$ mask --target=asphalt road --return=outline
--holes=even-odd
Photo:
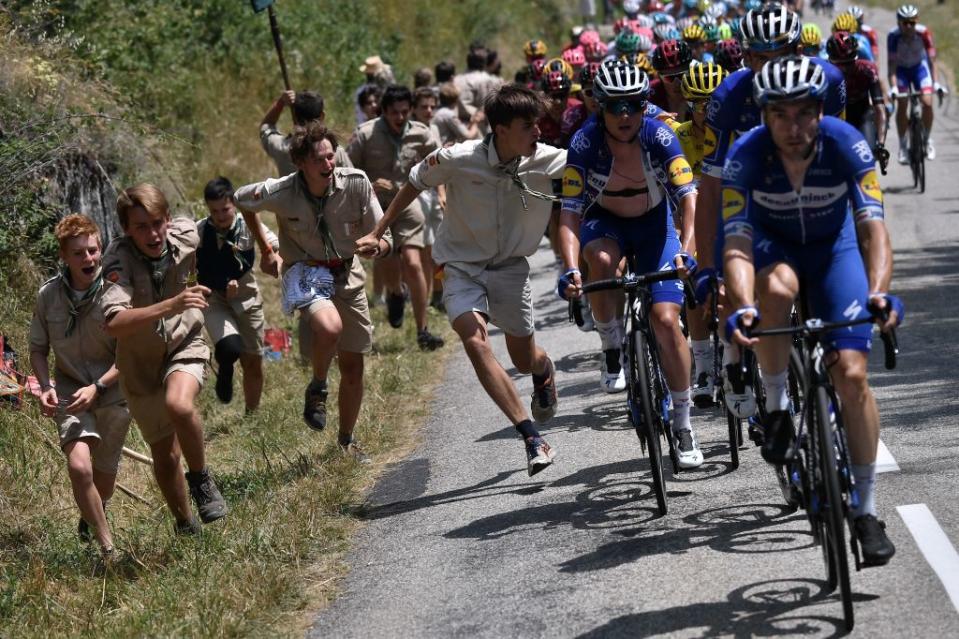
[[[461,348],[452,358],[418,450],[384,477],[372,494],[364,513],[368,523],[357,537],[342,595],[316,619],[309,637],[437,637],[836,636],[843,622],[837,594],[824,593],[824,566],[802,513],[787,514],[772,474],[751,444],[741,451],[742,467],[731,472],[724,421],[713,411],[694,411],[694,422],[707,461],[701,469],[668,478],[670,514],[657,519],[647,463],[624,416],[624,396],[598,392],[598,336],[567,325],[565,307],[552,295],[555,273],[547,248],[533,257],[538,339],[557,363],[560,412],[542,430],[560,453],[553,467],[532,479],[526,476],[522,443],[482,390]],[[889,565],[852,574],[858,636],[959,636],[959,589],[948,595],[959,575],[955,546],[959,544],[959,437],[955,424],[959,409],[954,373],[959,351],[953,332],[959,323],[959,191],[955,183],[959,157],[959,120],[938,111],[935,132],[939,158],[928,166],[928,191],[917,196],[906,167],[893,166],[885,179],[887,219],[896,252],[894,290],[906,301],[908,318],[900,333],[902,355],[897,371],[885,372],[879,351],[872,360],[871,378],[879,400],[888,472],[879,474],[877,500],[899,553]],[[866,18],[885,33],[892,21],[890,13],[871,9]],[[532,380],[516,378],[522,394],[529,395]],[[508,362],[502,339],[496,338],[498,356]],[[888,145],[895,159],[895,135]]]

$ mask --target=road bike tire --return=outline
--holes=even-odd
[[[831,403],[826,389],[820,386],[816,390],[814,401],[816,425],[817,430],[819,471],[823,492],[820,501],[820,515],[824,528],[823,545],[829,567],[829,586],[838,585],[842,604],[846,630],[851,631],[854,626],[854,612],[849,570],[849,564],[844,532],[845,520],[843,509],[844,505],[836,462],[836,452],[830,408]]]
[[[642,331],[634,329],[630,335],[631,382],[635,383],[635,388],[633,393],[634,401],[638,400],[641,407],[642,424],[636,428],[639,436],[645,439],[659,515],[666,516],[668,507],[659,432],[654,416],[654,398],[649,376],[648,364],[649,360],[648,345]]]
[[[722,406],[726,413],[728,430],[728,439],[730,448],[731,468],[734,470],[740,466],[739,449],[742,443],[742,431],[741,420],[726,408],[724,397]]]
[[[925,150],[923,142],[923,134],[921,122],[918,119],[912,118],[909,125],[909,144],[910,166],[912,172],[913,182],[913,187],[918,189],[921,194],[925,187],[924,168]]]

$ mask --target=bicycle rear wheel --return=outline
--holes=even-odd
[[[820,488],[819,515],[823,533],[822,542],[827,566],[830,591],[838,585],[843,608],[846,631],[852,631],[854,624],[854,616],[848,557],[844,536],[844,506],[837,469],[836,452],[829,396],[825,388],[817,387],[815,395],[815,427],[817,431],[818,449],[818,471]]]
[[[925,186],[925,173],[924,169],[925,153],[924,137],[921,122],[915,118],[911,118],[909,128],[909,146],[910,166],[914,182],[913,186],[918,189],[920,193],[924,192]]]
[[[641,440],[646,444],[655,495],[660,516],[667,515],[668,508],[659,431],[655,418],[658,407],[656,407],[649,376],[648,365],[649,360],[648,345],[642,331],[633,328],[628,337],[630,376],[629,384],[631,401],[635,404],[631,408],[639,419],[640,423],[634,425]]]

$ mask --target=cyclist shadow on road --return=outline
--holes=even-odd
[[[697,603],[621,616],[579,636],[578,639],[671,635],[695,630],[703,636],[724,636],[743,637],[766,636],[800,636],[837,637],[845,635],[843,619],[812,611],[804,614],[803,608],[827,604],[834,607],[838,599],[836,594],[828,594],[822,581],[807,579],[760,581],[736,588],[729,594],[724,602]],[[853,599],[860,601],[875,599],[876,596],[856,594]]]

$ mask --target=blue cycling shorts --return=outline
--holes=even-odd
[[[619,216],[594,203],[587,209],[580,226],[580,241],[582,248],[599,239],[610,239],[618,243],[621,255],[634,257],[638,274],[675,268],[675,255],[681,251],[681,245],[665,199],[658,206],[641,217],[627,218]],[[654,283],[650,287],[653,303],[667,302],[684,305],[684,288],[681,280],[668,280]]]
[[[793,268],[803,283],[812,316],[827,322],[851,321],[867,315],[868,281],[863,261],[859,250],[853,218],[848,217],[836,239],[802,245],[783,241],[758,224],[754,226],[753,248],[756,273],[770,265],[784,261]],[[864,324],[831,331],[824,335],[822,342],[827,350],[853,350],[868,353],[871,347],[872,324]]]
[[[897,67],[896,71],[897,91],[901,94],[905,94],[909,92],[911,87],[924,94],[932,93],[934,89],[932,77],[928,61],[924,59],[918,64],[912,67]]]

